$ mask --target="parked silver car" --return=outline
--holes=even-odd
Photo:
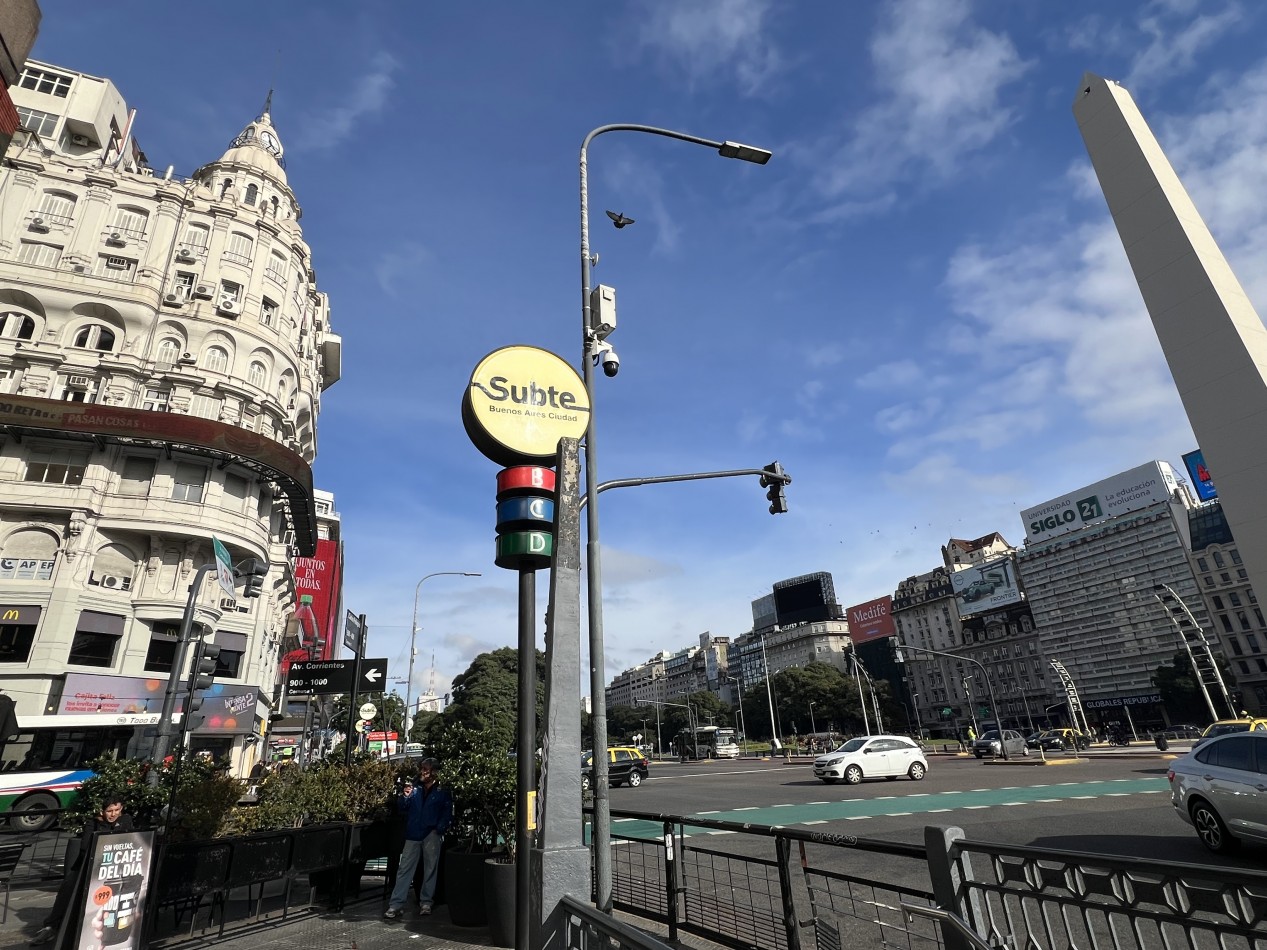
[[[1267,844],[1267,735],[1244,732],[1208,739],[1199,747],[1173,762],[1168,772],[1173,805],[1180,817],[1192,825],[1203,844],[1212,852],[1223,853],[1236,847],[1242,839]]]
[[[1003,730],[1001,738],[999,730],[989,730],[979,737],[973,742],[971,751],[978,759],[987,756],[1001,757],[1005,744],[1008,757],[1015,757],[1028,756],[1030,751],[1023,736],[1013,730]]]

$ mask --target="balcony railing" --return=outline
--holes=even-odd
[[[247,266],[251,265],[251,259],[250,255],[229,251],[225,251],[222,256],[222,260],[240,264]]]

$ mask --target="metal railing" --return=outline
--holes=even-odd
[[[925,849],[917,845],[704,818],[612,811],[612,901],[616,908],[666,925],[671,944],[684,931],[736,950],[802,950],[802,928],[811,927],[818,947],[861,946],[927,948],[941,946],[939,926],[925,919],[910,921],[899,908],[902,901],[933,906]],[[890,880],[876,880],[849,873],[850,851],[892,856]]]
[[[669,946],[650,935],[626,924],[570,896],[564,896],[561,901],[565,926],[563,946],[570,950],[612,950],[616,948],[632,948],[636,950],[669,950]]]
[[[817,950],[852,947],[1042,950],[1095,947],[1101,950],[1267,950],[1267,872],[968,841],[960,828],[926,826],[923,846],[796,829],[690,817],[612,810],[612,898],[616,909],[666,925],[670,944],[686,932],[737,950],[801,950],[810,931]],[[868,874],[860,873],[859,852],[892,857],[880,863],[866,860]]]

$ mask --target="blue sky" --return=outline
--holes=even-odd
[[[788,514],[772,518],[755,478],[617,490],[602,501],[608,676],[708,631],[733,637],[751,628],[750,602],[786,576],[830,570],[843,606],[889,593],[904,577],[936,567],[945,541],[997,532],[1020,544],[1020,510],[1157,457],[1179,463],[1195,444],[1070,112],[1084,69],[1121,81],[1133,94],[1253,301],[1266,302],[1267,6],[1210,0],[1059,4],[902,0],[882,4],[732,0],[669,3],[223,3],[196,16],[170,4],[103,5],[93,0],[45,0],[36,57],[113,79],[138,113],[137,134],[153,165],[186,174],[220,154],[276,85],[273,108],[318,276],[344,344],[343,380],[325,394],[319,426],[318,485],[335,492],[345,528],[347,607],[369,615],[372,650],[403,676],[415,583],[431,571],[483,571],[483,578],[435,577],[422,586],[417,684],[425,687],[434,650],[438,691],[480,651],[516,642],[517,578],[493,566],[495,469],[464,435],[458,405],[473,366],[489,351],[516,342],[546,347],[575,362],[580,353],[578,149],[589,129],[610,122],[644,123],[766,146],[776,155],[766,168],[722,160],[706,149],[637,134],[603,136],[589,152],[595,279],[618,289],[620,376],[597,379],[600,479],[757,467],[778,458],[792,477]],[[638,223],[616,232],[602,210],[620,210]]]

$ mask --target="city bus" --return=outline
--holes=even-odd
[[[94,774],[86,765],[103,755],[119,758],[136,754],[142,730],[134,725],[100,725],[100,717],[91,717],[96,723],[77,725],[75,716],[41,717],[18,716],[18,733],[6,739],[0,736],[0,818],[7,819],[11,826],[24,831],[40,831],[52,826],[57,820],[57,814],[41,813],[67,807],[73,800],[82,784]]]
[[[737,742],[735,729],[730,727],[703,726],[695,728],[693,741],[690,729],[683,729],[676,738],[678,755],[682,755],[684,749],[687,757],[693,759],[716,758],[739,758],[740,748]]]

